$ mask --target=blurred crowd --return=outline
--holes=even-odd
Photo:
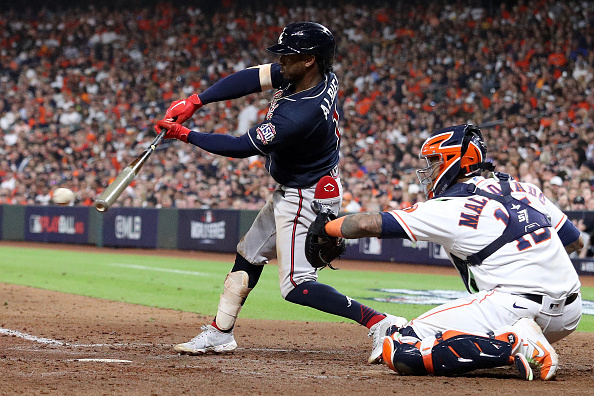
[[[265,48],[275,42],[283,26],[294,21],[315,20],[329,27],[338,41],[334,69],[340,80],[341,177],[345,192],[343,210],[353,212],[403,208],[425,199],[415,176],[419,147],[428,134],[444,126],[467,123],[480,124],[497,169],[537,185],[563,210],[594,210],[594,2],[581,1],[520,0],[513,6],[491,1],[497,7],[485,8],[466,2],[342,2],[340,6],[295,6],[285,2],[257,2],[250,6],[227,0],[218,12],[207,13],[196,6],[176,7],[166,2],[150,8],[118,9],[87,7],[55,12],[50,8],[0,13],[0,204],[49,204],[53,189],[64,186],[76,192],[78,205],[92,205],[95,197],[154,139],[153,124],[162,117],[171,101],[201,92],[224,76],[253,65],[277,61]],[[212,155],[180,142],[165,141],[117,203],[132,206],[259,209],[276,186],[263,167],[263,158],[233,159]],[[271,91],[204,107],[185,125],[198,131],[239,135],[264,117]]]

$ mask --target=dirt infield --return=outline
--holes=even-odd
[[[367,330],[356,324],[348,323],[286,322],[240,319],[235,327],[239,350],[229,355],[182,356],[173,352],[171,346],[197,334],[199,325],[208,322],[211,318],[188,313],[65,294],[20,286],[0,284],[0,394],[92,394],[161,395],[192,394],[234,395],[258,394],[275,395],[316,394],[330,395],[379,394],[418,394],[430,392],[436,395],[507,394],[550,394],[591,395],[594,384],[594,367],[591,358],[594,333],[575,333],[555,345],[560,355],[561,367],[556,381],[546,382],[536,380],[531,383],[520,381],[512,368],[484,370],[458,377],[405,377],[396,375],[384,366],[371,366],[366,363],[371,340],[366,337]]]

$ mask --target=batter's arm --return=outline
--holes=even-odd
[[[165,139],[177,139],[197,146],[211,153],[236,158],[244,158],[250,156],[259,154],[260,152],[252,142],[247,134],[237,137],[229,135],[210,133],[205,133],[193,131],[175,122],[166,120],[161,120],[157,122],[157,127],[166,129]]]
[[[282,78],[280,74],[280,66],[277,64],[266,64],[252,67],[232,74],[218,81],[203,92],[198,95],[202,103],[205,104],[234,99],[245,96],[252,93],[261,92],[280,86]]]

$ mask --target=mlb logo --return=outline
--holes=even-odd
[[[269,123],[267,123],[259,126],[256,130],[258,140],[259,140],[265,145],[270,143],[274,138],[276,134],[275,128],[273,124]]]
[[[29,219],[29,228],[30,228],[29,232],[32,233],[40,233],[44,230],[43,229],[41,222],[41,216],[37,215],[31,215]]]

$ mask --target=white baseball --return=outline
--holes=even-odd
[[[75,196],[74,192],[72,190],[65,188],[59,188],[54,191],[53,196],[53,202],[59,205],[65,206],[69,204],[74,200]]]

